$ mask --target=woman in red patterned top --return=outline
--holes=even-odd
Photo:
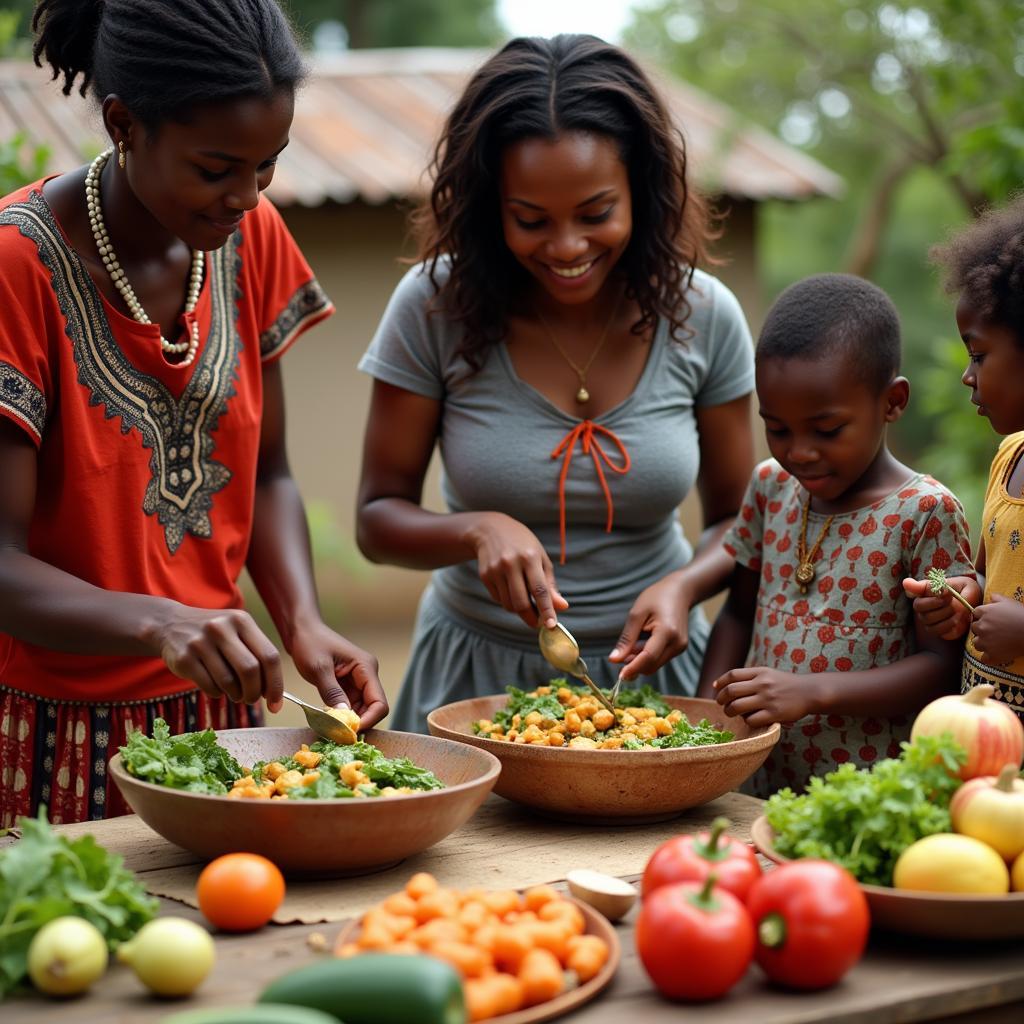
[[[257,723],[259,700],[279,709],[283,677],[278,651],[243,609],[237,578],[247,566],[299,671],[329,704],[351,703],[367,727],[387,713],[374,659],[326,626],[318,609],[302,502],[287,465],[280,356],[301,333],[333,310],[273,207],[260,196],[288,139],[302,56],[274,0],[40,0],[35,11],[36,57],[70,88],[92,86],[113,148],[83,168],[37,182],[0,201],[0,785],[0,827],[46,803],[54,821],[84,820],[126,810],[105,766],[130,727],[147,729],[159,715],[176,731]]]
[[[917,624],[902,582],[937,566],[953,575],[972,575],[968,530],[959,501],[942,484],[899,463],[886,446],[886,426],[901,417],[909,397],[909,383],[899,373],[900,331],[897,313],[884,291],[849,274],[815,276],[786,289],[768,313],[756,350],[757,392],[772,458],[757,468],[725,547],[737,560],[729,598],[712,631],[701,677],[701,694],[717,699],[729,715],[742,715],[751,726],[783,723],[781,741],[746,788],[763,798],[785,785],[800,791],[812,776],[823,775],[848,760],[864,768],[880,757],[898,756],[900,742],[908,738],[914,714],[930,699],[955,690],[962,645],[934,637]]]

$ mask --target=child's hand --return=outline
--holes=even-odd
[[[945,640],[953,640],[965,635],[971,624],[971,616],[966,610],[948,591],[938,595],[934,594],[928,581],[905,578],[903,582],[904,591],[913,601],[914,614],[928,632]],[[972,605],[978,605],[984,596],[977,581],[965,576],[947,578],[948,585],[960,593]]]
[[[986,661],[997,664],[1013,661],[1024,652],[1024,605],[1009,597],[999,594],[993,594],[991,602],[975,607],[975,617],[971,627],[975,649],[984,656]]]
[[[743,716],[749,726],[757,727],[774,723],[790,724],[816,710],[811,695],[810,676],[784,672],[762,666],[736,669],[727,672],[713,683],[715,698],[729,716]]]

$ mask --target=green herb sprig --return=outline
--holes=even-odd
[[[973,616],[974,608],[959,592],[948,583],[945,571],[940,568],[936,567],[928,570],[926,574],[932,594],[939,596],[946,590]]]

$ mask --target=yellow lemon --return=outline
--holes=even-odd
[[[941,833],[922,838],[904,850],[895,865],[893,882],[894,888],[936,892],[959,893],[1005,893],[1009,891],[1010,877],[1006,864],[996,851],[986,844],[972,837],[947,833]]]
[[[1024,892],[1024,853],[1021,853],[1014,861],[1011,870],[1011,888],[1016,892]]]

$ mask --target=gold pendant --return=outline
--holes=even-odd
[[[590,395],[587,389],[581,385],[576,394],[575,398],[578,403],[583,404],[589,401]]]
[[[809,585],[814,581],[816,574],[813,564],[807,561],[801,561],[796,570],[794,578],[799,586],[802,594],[806,594]]]

